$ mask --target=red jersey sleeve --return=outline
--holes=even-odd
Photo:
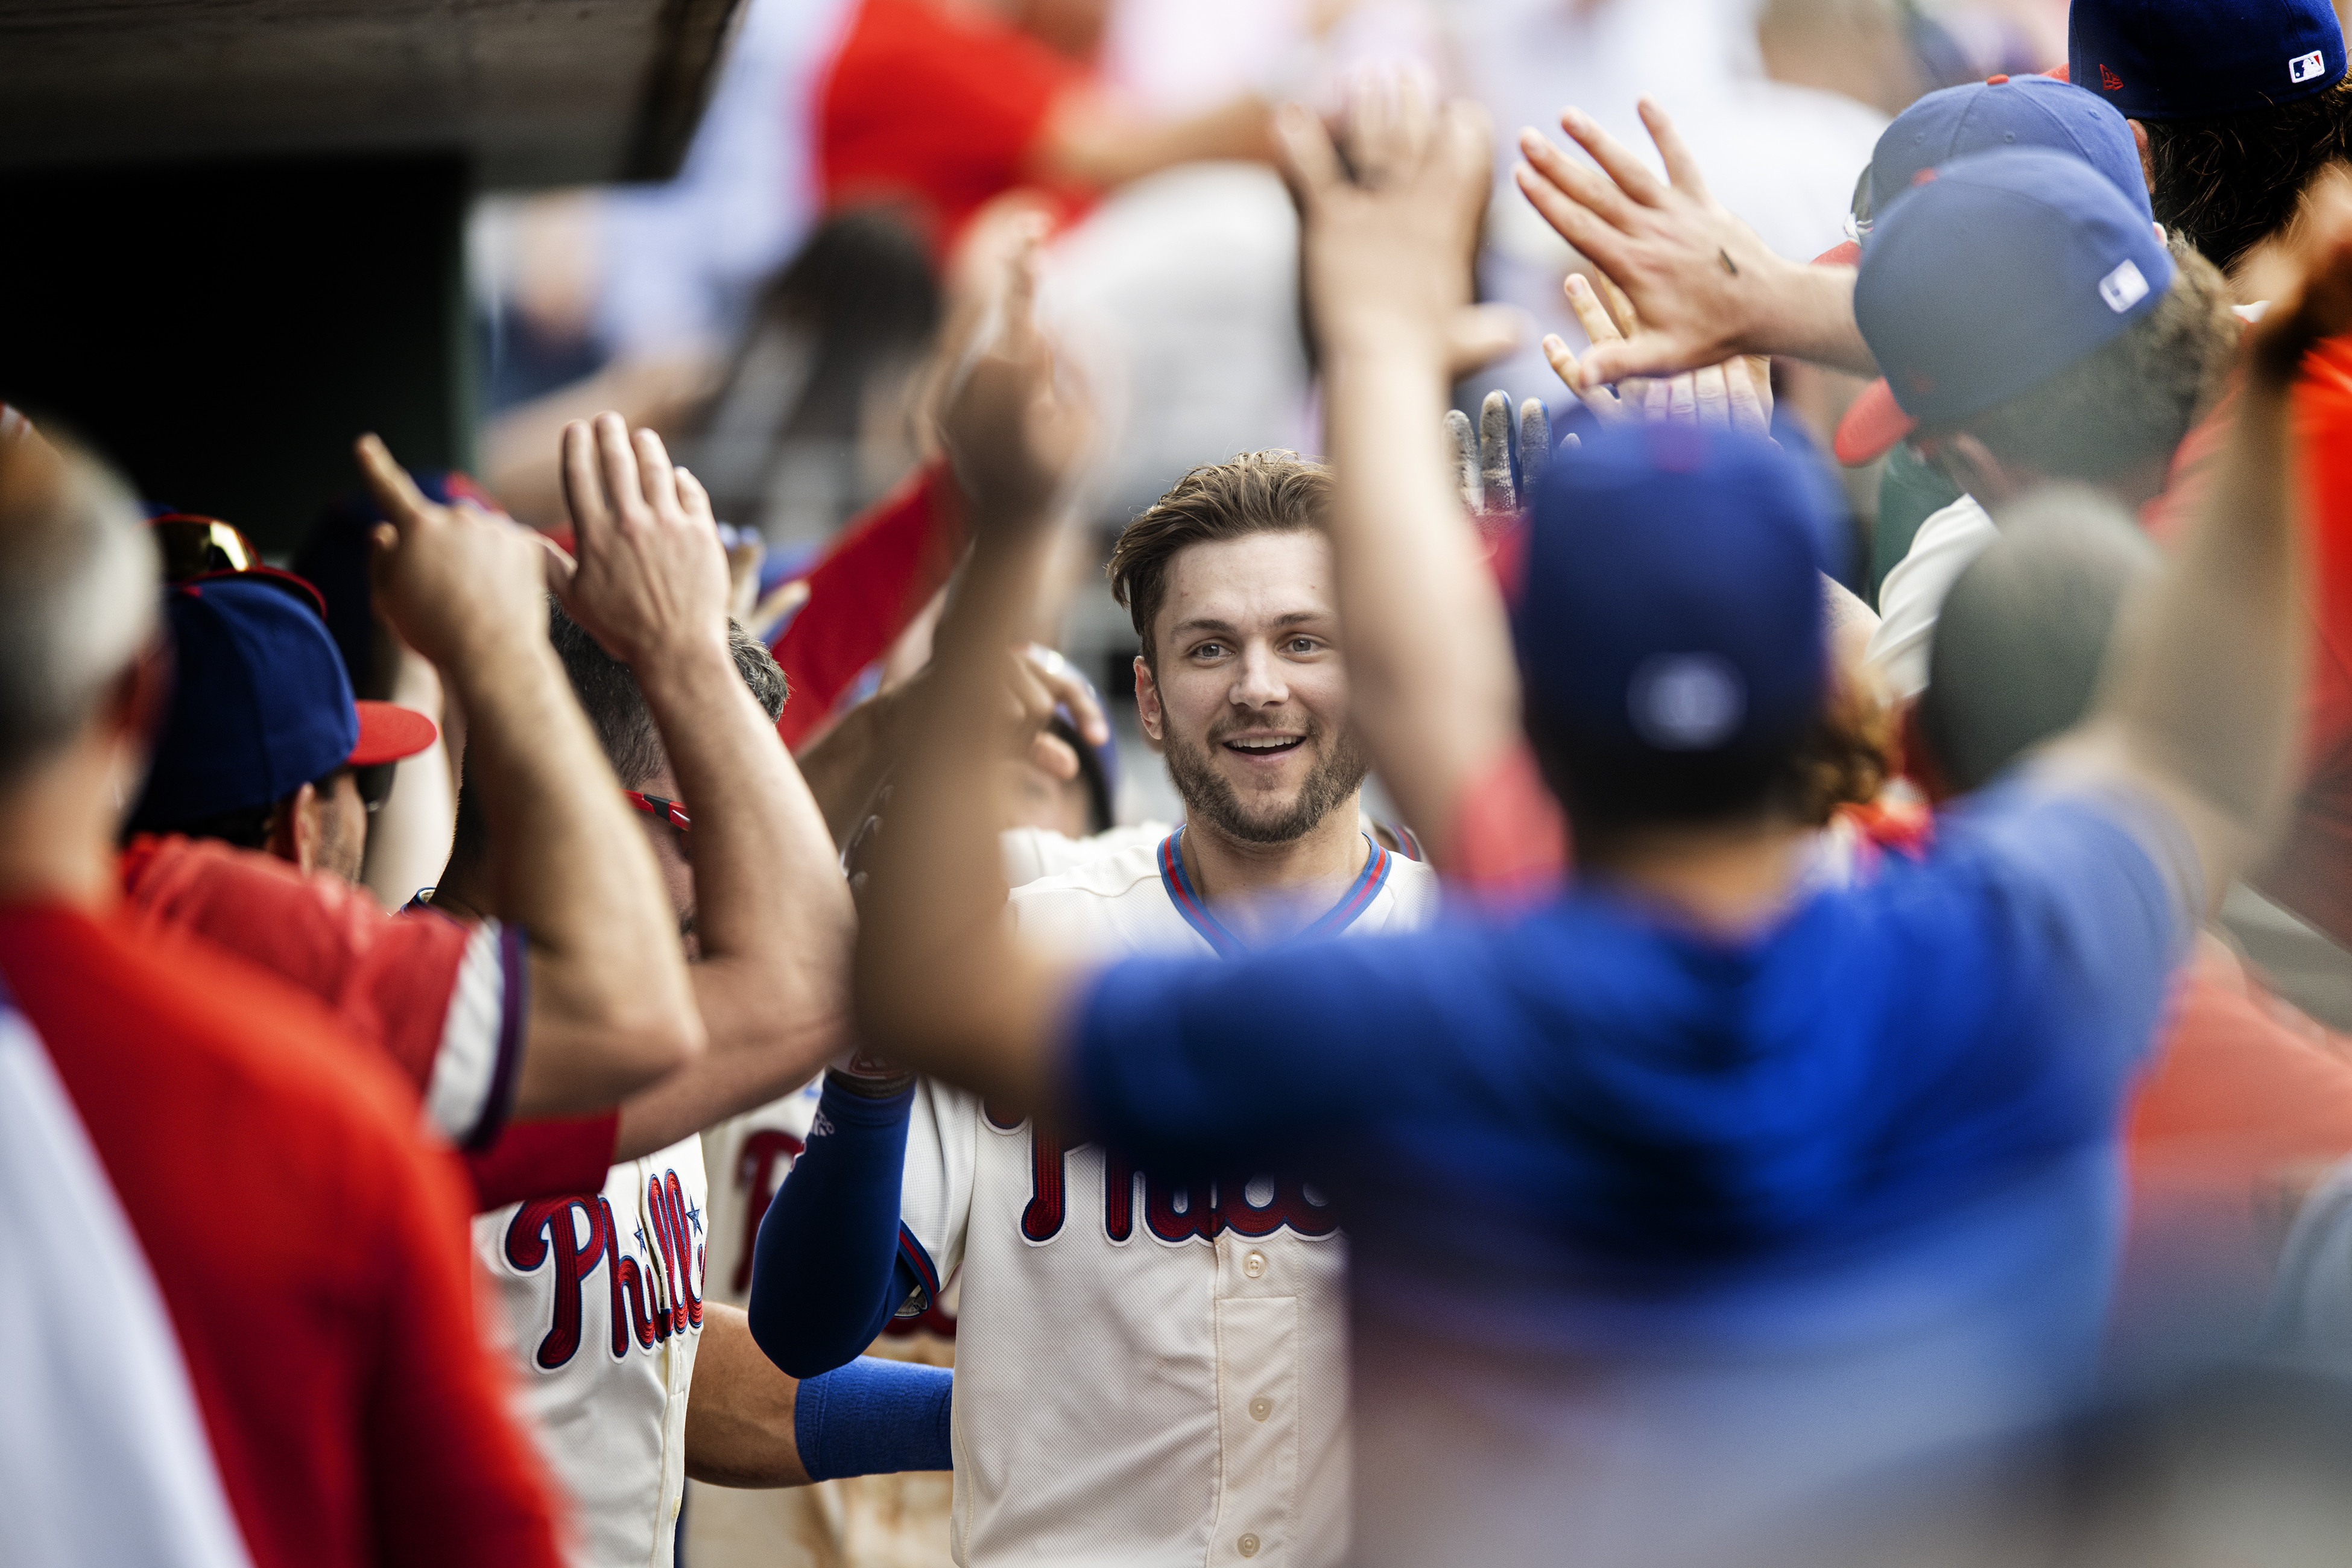
[[[351,1037],[384,1053],[416,1089],[435,1126],[455,1142],[470,1146],[495,1135],[510,1102],[523,1043],[528,970],[520,931],[494,922],[472,927],[433,915],[387,916],[363,892],[328,876],[306,875],[273,857],[211,841],[142,836],[127,847],[119,863],[120,880],[134,918],[151,931],[191,934],[252,962],[326,1005]]]
[[[583,1117],[527,1121],[510,1125],[487,1148],[466,1154],[465,1164],[473,1184],[476,1213],[484,1212],[518,1202],[600,1191],[614,1160],[619,1117],[616,1110]]]
[[[819,94],[818,141],[820,186],[828,209],[872,202],[913,202],[942,254],[975,210],[998,195],[1026,183],[1026,163],[1039,132],[1060,95],[1087,79],[1086,68],[976,7],[950,8],[919,0],[862,0]]]
[[[1475,777],[1457,805],[1450,840],[1449,863],[1438,868],[1448,882],[1490,901],[1514,906],[1538,901],[1559,889],[1568,867],[1568,836],[1564,816],[1541,774],[1531,750],[1523,742],[1496,758]]]
[[[850,524],[809,576],[810,596],[805,606],[775,639],[771,648],[788,679],[791,694],[777,728],[788,747],[797,748],[819,729],[862,671],[882,655],[945,582],[962,552],[965,531],[960,493],[943,458],[927,467]]]

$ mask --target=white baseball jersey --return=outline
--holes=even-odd
[[[673,1562],[676,1523],[684,1483],[685,1417],[703,1310],[707,1189],[699,1139],[691,1136],[651,1155],[612,1166],[601,1193],[534,1200],[477,1216],[473,1235],[477,1268],[497,1287],[517,1377],[519,1405],[550,1469],[568,1492],[577,1533],[571,1555],[583,1568],[665,1568]]]
[[[952,1089],[926,1080],[916,1096],[902,1191],[902,1252],[929,1286],[959,1268],[953,1546],[958,1563],[1161,1565],[1333,1563],[1345,1549],[1349,1470],[1344,1244],[1322,1198],[1300,1181],[1246,1175],[1188,1183],[1145,1175],[1091,1144],[1067,1147]],[[1242,947],[1192,889],[1172,835],[1155,845],[1129,847],[1015,891],[1010,908],[1024,938],[1057,953],[1108,960],[1136,953],[1232,953]],[[1312,929],[1321,933],[1394,931],[1424,924],[1434,911],[1438,884],[1429,868],[1373,846],[1362,875]]]

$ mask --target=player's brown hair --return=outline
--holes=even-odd
[[[1334,476],[1325,465],[1278,448],[1244,454],[1229,461],[1194,468],[1121,531],[1106,568],[1115,599],[1129,610],[1148,667],[1158,669],[1151,627],[1165,598],[1169,566],[1178,552],[1192,544],[1245,537],[1255,533],[1297,531],[1320,528],[1332,494]]]
[[[2311,180],[2328,163],[2352,161],[2352,79],[2315,96],[2227,116],[2145,122],[2153,210],[2160,224],[2181,230],[2221,268],[2232,267],[2253,245],[2287,228]]]

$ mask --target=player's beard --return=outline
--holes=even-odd
[[[1235,841],[1256,844],[1284,844],[1302,838],[1360,788],[1370,772],[1369,755],[1350,727],[1331,734],[1319,723],[1310,722],[1301,745],[1315,748],[1328,736],[1328,744],[1287,805],[1268,814],[1251,814],[1229,779],[1216,769],[1206,747],[1170,734],[1162,746],[1170,775],[1186,807],[1188,820],[1202,824]],[[1223,743],[1213,733],[1208,747]]]

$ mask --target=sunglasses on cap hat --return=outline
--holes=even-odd
[[[636,809],[667,821],[683,835],[690,830],[690,820],[683,806],[677,802],[632,790],[624,790],[623,795]]]
[[[163,578],[168,582],[182,582],[220,572],[243,572],[261,563],[260,555],[238,529],[222,521],[195,514],[168,511],[151,520],[149,525],[163,557]]]

